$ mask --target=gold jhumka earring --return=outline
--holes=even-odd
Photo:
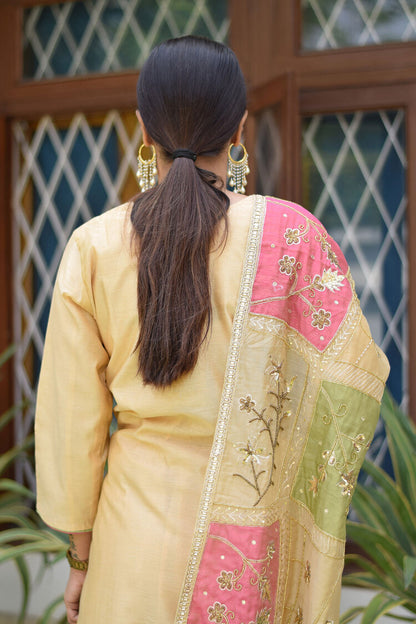
[[[243,153],[241,159],[237,161],[232,158],[231,153],[231,148],[235,145],[231,143],[228,152],[228,169],[227,174],[229,177],[229,185],[233,188],[233,192],[245,194],[245,187],[247,183],[246,176],[249,172],[248,161],[248,155],[246,149],[241,142],[238,147],[242,147]]]
[[[138,169],[136,175],[138,179],[141,192],[144,192],[151,188],[155,186],[156,182],[155,176],[157,175],[156,160],[156,153],[155,149],[153,145],[148,148],[152,150],[152,156],[148,159],[144,159],[142,155],[142,151],[145,146],[146,145],[142,144],[139,149],[137,160],[138,165]]]

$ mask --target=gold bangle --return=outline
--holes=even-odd
[[[84,560],[80,560],[73,558],[70,552],[69,548],[66,553],[66,557],[69,563],[70,567],[78,570],[85,571],[88,569],[88,559]]]

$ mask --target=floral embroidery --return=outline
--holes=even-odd
[[[310,486],[309,490],[312,491],[314,497],[317,495],[318,491],[318,486],[319,482],[318,478],[314,475],[313,474],[310,480],[309,479]]]
[[[323,330],[327,326],[331,325],[331,312],[323,310],[322,308],[312,314],[312,320],[311,322],[312,326],[316,327],[320,330]]]
[[[231,591],[233,588],[233,572],[230,572],[222,570],[220,575],[217,579],[217,581],[221,590],[226,590]]]
[[[328,270],[324,269],[321,278],[320,276],[320,281],[323,287],[326,288],[332,292],[338,291],[342,287],[345,276],[341,274],[338,274],[337,270],[333,271],[329,268]]]
[[[300,276],[302,268],[302,263],[297,261],[295,257],[286,254],[278,260],[280,274],[281,273],[288,276],[291,283],[290,289],[285,295],[268,297],[267,302],[287,300],[296,296],[300,298],[306,306],[303,312],[304,317],[311,317],[311,325],[319,330],[322,330],[331,325],[331,312],[324,309],[322,300],[316,294],[328,291],[334,294],[344,286],[345,276],[339,273],[337,269],[333,270],[331,268],[323,269],[321,274],[316,274],[313,276],[307,274],[303,276],[303,283],[300,283]],[[257,300],[253,303],[259,304],[267,300]],[[239,409],[246,409],[244,406]]]
[[[248,557],[238,548],[232,543],[224,537],[216,535],[210,535],[208,538],[217,540],[233,550],[241,559],[241,568],[237,568],[232,571],[222,570],[220,576],[216,579],[221,590],[236,591],[241,591],[242,587],[240,581],[248,569],[250,576],[249,581],[251,585],[257,587],[261,598],[270,602],[271,596],[270,589],[270,565],[276,552],[274,543],[270,542],[267,547],[265,557],[258,559],[252,559]],[[260,570],[256,568],[255,564],[261,564]]]
[[[250,624],[269,624],[270,620],[270,614],[271,610],[264,607],[261,611],[256,614],[256,618],[255,621],[252,621],[248,623]]]
[[[288,384],[281,374],[282,365],[271,361],[271,366],[267,372],[270,380],[270,389],[267,394],[270,398],[270,404],[260,410],[256,408],[256,404],[248,394],[246,398],[240,398],[240,409],[255,415],[249,422],[255,429],[255,443],[249,438],[246,445],[241,445],[238,449],[246,454],[243,462],[250,465],[250,470],[248,475],[237,473],[232,475],[242,479],[257,492],[257,498],[253,505],[256,506],[274,483],[273,476],[275,468],[275,456],[279,435],[283,429],[282,422],[292,414],[286,407],[286,403],[291,400],[289,395],[296,377],[293,377]],[[256,447],[260,438],[264,440],[263,444],[271,451],[266,456],[263,449]],[[270,458],[266,465],[260,470],[260,461]]]
[[[306,226],[302,224],[292,228],[287,228],[284,235],[287,245],[297,245],[302,241],[308,244],[309,240],[308,235],[311,230],[315,230],[315,239],[320,245],[321,249],[326,255],[331,264],[339,267],[337,257],[330,244],[328,241],[328,236],[325,231],[321,231],[318,225],[313,221],[305,217],[306,221]]]
[[[341,481],[337,485],[342,488],[342,496],[351,496],[353,492],[355,486],[356,478],[352,470],[345,474],[341,474]]]
[[[284,236],[288,245],[299,244],[301,239],[301,232],[302,226],[299,226],[299,228],[287,228],[284,234]]]
[[[230,618],[234,619],[234,613],[228,610],[227,606],[216,601],[212,606],[208,607],[208,618],[210,622],[214,622],[217,624],[229,624]]]
[[[303,624],[303,611],[299,606],[296,611],[295,616],[294,624]]]
[[[243,461],[245,463],[249,461],[253,461],[259,464],[261,459],[265,459],[270,456],[270,454],[264,455],[264,450],[261,448],[256,448],[257,442],[252,443],[249,438],[247,442],[246,446],[239,447],[239,450],[245,453],[245,457]]]
[[[332,249],[330,244],[327,239],[327,233],[323,232],[316,235],[315,240],[320,243],[321,248],[324,253],[326,253],[328,259],[333,265],[339,266],[337,257],[335,253]]]
[[[341,488],[343,496],[351,496],[355,487],[356,479],[355,471],[353,469],[354,464],[359,460],[362,452],[365,452],[368,446],[365,435],[361,432],[353,437],[347,434],[342,432],[341,425],[342,420],[348,412],[347,404],[340,403],[336,410],[330,397],[323,387],[322,392],[326,400],[329,409],[322,415],[322,422],[326,425],[332,425],[335,434],[332,446],[322,452],[323,463],[318,465],[317,470],[317,475],[313,475],[309,481],[310,486],[308,490],[312,492],[314,498],[318,493],[320,484],[326,480],[328,468],[334,468],[338,473],[341,479],[336,485]]]
[[[305,566],[304,579],[306,584],[309,584],[311,579],[311,566],[309,561],[306,561]]]
[[[283,274],[287,274],[287,275],[291,276],[295,269],[296,259],[287,255],[284,255],[279,261],[280,272]]]
[[[249,412],[255,407],[256,403],[252,399],[251,395],[246,395],[248,396],[244,398],[240,398],[240,410]]]

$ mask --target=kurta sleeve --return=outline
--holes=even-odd
[[[106,369],[109,357],[103,345],[94,315],[93,281],[93,267],[82,259],[76,232],[70,240],[63,255],[54,290],[45,344],[38,389],[35,424],[37,491],[37,511],[49,526],[64,532],[75,532],[91,530],[96,513],[107,455],[112,408],[112,396],[106,385]]]

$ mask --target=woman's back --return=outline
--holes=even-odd
[[[39,388],[37,430],[38,435],[37,464],[38,475],[47,475],[39,481],[39,512],[48,524],[60,530],[82,531],[94,527],[94,537],[79,623],[138,622],[149,624],[173,621],[191,542],[202,485],[215,429],[253,202],[253,197],[248,197],[232,205],[229,211],[229,231],[225,248],[213,251],[209,260],[213,313],[209,339],[202,348],[195,369],[164,390],[143,384],[137,374],[137,360],[134,350],[138,329],[135,287],[137,278],[136,257],[131,253],[129,214],[132,206],[124,205],[94,219],[76,231],[64,257],[57,283],[63,301],[73,299],[72,322],[68,325],[67,310],[57,301],[53,309],[53,322],[44,356],[43,378],[49,376],[48,366],[55,365],[55,373],[66,380],[54,405],[49,388],[42,384]],[[93,460],[97,445],[103,449],[111,414],[112,398],[119,427],[109,443],[108,470],[101,493],[102,463]],[[41,433],[43,410],[58,414],[68,425],[48,439],[44,447]],[[97,333],[81,346],[72,331],[81,332],[86,320],[82,308],[89,309],[96,323]],[[64,370],[56,363],[59,357],[54,345],[62,344],[64,328],[68,331]],[[103,383],[98,391],[90,372],[97,367],[97,352],[101,357]],[[49,468],[60,463],[60,457],[73,455],[75,438],[77,460],[56,471]],[[65,498],[71,502],[61,505],[47,493],[60,491],[62,481],[65,485]],[[165,590],[155,597],[157,586]]]

